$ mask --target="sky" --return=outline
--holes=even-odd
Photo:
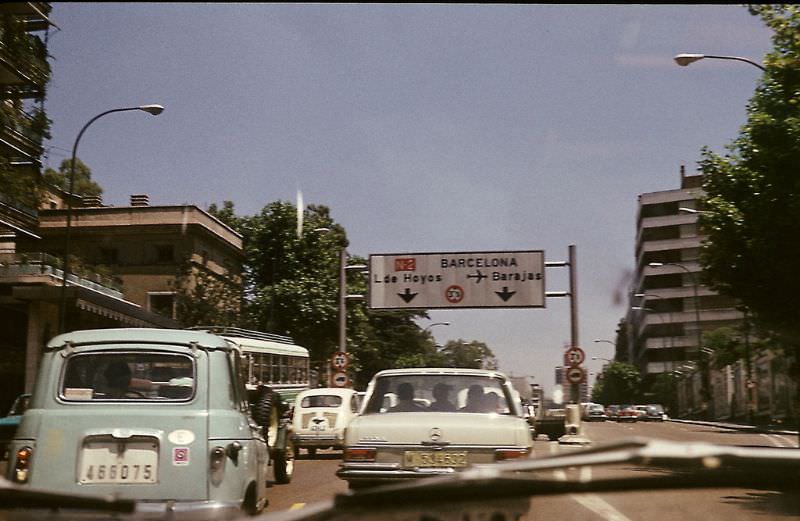
[[[53,123],[44,166],[56,167],[69,157],[78,132],[90,118],[108,109],[158,103],[166,108],[157,118],[142,112],[115,113],[96,121],[81,139],[78,152],[104,190],[104,204],[126,206],[132,194],[149,194],[151,205],[192,204],[204,208],[230,199],[239,215],[253,215],[275,200],[295,201],[299,190],[305,204],[326,205],[348,234],[350,255],[403,253],[544,250],[546,262],[567,261],[570,244],[576,247],[578,345],[586,351],[588,372],[600,372],[603,358],[613,358],[612,339],[628,304],[623,300],[635,262],[637,195],[679,187],[681,165],[695,173],[702,146],[720,153],[737,135],[761,71],[743,62],[707,59],[681,68],[671,58],[681,52],[746,57],[760,62],[771,47],[771,32],[743,7],[732,5],[558,5],[155,3],[53,3],[51,18],[58,28],[49,34],[52,76],[45,107]],[[500,370],[513,376],[529,376],[550,391],[570,337],[570,299],[551,297],[541,309],[432,310],[420,326],[450,322],[430,329],[439,344],[456,339],[484,341],[497,355]],[[547,267],[547,292],[568,291],[568,269]]]

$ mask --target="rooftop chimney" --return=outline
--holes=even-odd
[[[130,196],[130,205],[134,207],[149,206],[149,196],[145,194],[136,194]]]

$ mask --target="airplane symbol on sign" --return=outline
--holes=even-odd
[[[483,274],[480,270],[477,270],[477,274],[469,274],[468,273],[467,278],[477,278],[477,279],[476,283],[479,284],[483,279],[488,277],[489,276]]]

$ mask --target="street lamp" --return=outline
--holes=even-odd
[[[711,59],[733,60],[748,63],[764,71],[766,69],[760,64],[747,58],[732,56],[722,56],[701,54],[685,53],[675,55],[674,60],[679,66],[687,66],[692,63],[706,58]]]
[[[82,136],[89,126],[97,120],[106,115],[117,112],[134,111],[141,111],[146,112],[154,116],[161,114],[165,110],[163,106],[156,104],[149,104],[135,107],[118,108],[105,111],[95,116],[91,119],[83,126],[78,134],[73,146],[71,160],[68,193],[66,198],[67,208],[67,217],[64,248],[62,282],[59,311],[59,332],[62,333],[66,332],[66,291],[67,281],[70,271],[69,261],[70,245],[70,238],[72,215],[72,202],[74,186],[76,156],[79,143]]]
[[[670,265],[678,267],[685,271],[691,277],[693,289],[695,314],[697,345],[698,352],[700,355],[700,360],[704,362],[705,358],[702,351],[702,336],[698,290],[698,284],[695,274],[683,264],[672,262],[664,263],[652,262],[648,264],[649,267],[658,268]],[[707,363],[703,364],[702,392],[704,401],[709,402],[710,398],[710,385]]]
[[[423,333],[428,333],[432,327],[437,326],[449,326],[451,322],[437,322],[432,324],[431,324],[426,327],[423,329]]]

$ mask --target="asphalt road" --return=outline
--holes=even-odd
[[[650,521],[675,520],[688,521],[737,520],[782,521],[800,517],[800,498],[770,491],[731,489],[706,489],[698,490],[632,492],[597,494],[573,494],[558,496],[540,497],[531,501],[531,508],[526,520],[549,520],[633,521],[644,519]],[[674,441],[699,441],[735,445],[776,447],[783,448],[797,447],[797,437],[786,434],[771,434],[747,432],[707,425],[670,422],[622,424],[611,422],[584,423],[584,436],[594,443],[607,442],[633,436],[639,436]],[[293,481],[287,485],[274,485],[268,490],[270,502],[266,513],[305,508],[316,502],[332,499],[335,494],[348,492],[346,483],[335,477],[341,451],[320,451],[314,460],[302,455],[297,461]],[[534,456],[574,451],[580,447],[550,442],[543,437],[535,441]],[[643,470],[630,467],[608,470],[634,476]],[[591,477],[590,469],[577,469],[573,472],[584,472],[583,477]]]

